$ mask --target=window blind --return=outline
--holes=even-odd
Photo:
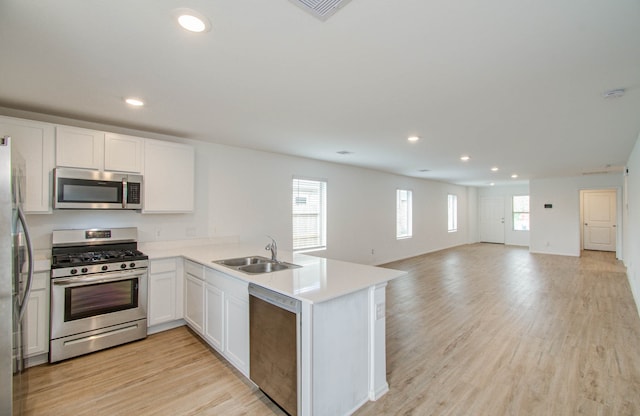
[[[292,201],[293,239],[293,251],[299,251],[303,250],[307,251],[326,248],[326,194],[327,182],[322,180],[316,180],[297,178],[293,178],[293,185]]]

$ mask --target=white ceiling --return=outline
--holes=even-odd
[[[195,139],[361,166],[406,175],[469,185],[508,184],[512,173],[518,173],[520,180],[622,169],[640,130],[640,2],[636,0],[458,0],[352,0],[324,23],[287,0],[0,0],[0,106]],[[201,34],[188,33],[174,23],[174,9],[185,7],[196,10],[211,19],[212,31]],[[126,96],[139,96],[148,103],[144,108],[133,109],[122,102]],[[628,91],[623,98],[604,100],[603,92],[622,87]],[[422,139],[413,145],[405,137],[416,134]],[[473,158],[464,164],[458,158],[465,153]],[[493,165],[501,167],[497,174],[489,171]],[[354,152],[345,156],[335,153],[344,150]]]

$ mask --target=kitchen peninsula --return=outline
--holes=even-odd
[[[154,315],[171,316],[169,324],[177,322],[183,317],[188,325],[242,373],[249,378],[249,284],[254,284],[294,299],[301,301],[300,323],[298,415],[349,415],[368,400],[376,400],[387,392],[385,344],[385,293],[387,281],[405,275],[405,272],[286,252],[279,254],[278,260],[303,266],[269,273],[251,275],[213,262],[218,260],[251,256],[265,256],[264,246],[254,246],[234,244],[185,245],[161,248],[151,243],[140,247],[150,257],[149,299],[150,333],[163,324]],[[166,276],[175,276],[173,283],[178,299],[174,305],[176,311],[184,310],[184,316],[160,313],[160,309],[169,303],[162,297],[169,295]]]

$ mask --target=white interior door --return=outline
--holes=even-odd
[[[504,201],[504,197],[482,197],[480,200],[480,218],[479,222],[480,234],[480,241],[482,242],[499,243],[504,244],[505,240],[505,224]]]
[[[584,217],[583,248],[587,250],[616,251],[616,190],[602,190],[598,191],[583,191],[583,219]]]

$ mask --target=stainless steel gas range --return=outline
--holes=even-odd
[[[148,257],[137,250],[137,228],[114,228],[113,229],[53,230],[52,247],[51,296],[50,363],[145,338],[147,334],[147,301]]]

